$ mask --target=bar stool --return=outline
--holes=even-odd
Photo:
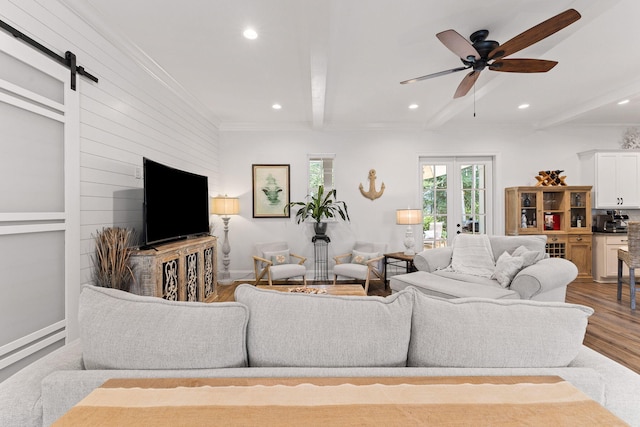
[[[628,224],[628,250],[618,249],[618,266],[617,289],[617,300],[621,302],[623,279],[623,262],[628,266],[629,272],[630,300],[631,309],[635,311],[636,305],[635,296],[636,292],[635,285],[635,268],[640,266],[640,221],[630,221]]]

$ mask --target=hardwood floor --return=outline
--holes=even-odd
[[[623,290],[622,301],[618,302],[616,298],[616,284],[603,284],[592,282],[586,283],[573,283],[568,286],[566,302],[585,305],[593,308],[595,312],[590,318],[584,343],[589,347],[633,370],[640,374],[640,308],[631,311],[628,284]],[[218,287],[218,301],[234,301],[233,295],[237,284]],[[371,282],[368,295],[387,296],[390,292],[384,289],[381,283]]]
[[[584,343],[589,347],[626,366],[640,374],[640,309],[630,310],[629,286],[624,287],[621,302],[617,301],[617,287],[615,283],[605,284],[590,282],[588,283],[573,283],[568,286],[566,302],[580,304],[592,307],[596,312],[590,317]]]

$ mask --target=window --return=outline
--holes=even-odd
[[[334,188],[334,166],[335,154],[309,154],[308,185],[308,194],[316,194],[317,190],[320,185],[324,186],[326,193],[326,191]]]

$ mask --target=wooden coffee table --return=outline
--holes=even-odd
[[[326,294],[331,295],[354,296],[367,296],[362,285],[354,284],[339,284],[337,285],[308,285],[307,288],[321,289],[326,290]],[[271,286],[267,285],[257,285],[256,287],[260,289],[275,290],[275,291],[288,292],[292,289],[302,287],[299,285],[275,285]]]

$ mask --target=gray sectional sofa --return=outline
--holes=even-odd
[[[85,286],[80,295],[80,339],[46,356],[0,384],[0,425],[4,427],[49,425],[108,378],[152,377],[245,377],[434,376],[559,375],[631,425],[640,425],[640,376],[617,363],[582,345],[590,308],[566,303],[477,298],[439,299],[410,288],[387,297],[355,297],[282,293],[245,284],[237,287],[234,302],[209,304],[166,301],[158,298],[138,296],[115,290]]]
[[[562,258],[548,258],[545,249],[547,235],[510,236],[459,235],[454,241],[452,246],[429,249],[415,255],[414,264],[418,271],[406,274],[391,276],[390,283],[391,292],[398,292],[409,286],[415,287],[424,293],[443,298],[480,297],[499,299],[522,299],[565,302],[566,288],[577,276],[577,267],[571,262]],[[474,258],[474,252],[482,252],[483,242],[489,259],[481,260]],[[463,239],[477,243],[474,247],[460,248],[459,242]]]

